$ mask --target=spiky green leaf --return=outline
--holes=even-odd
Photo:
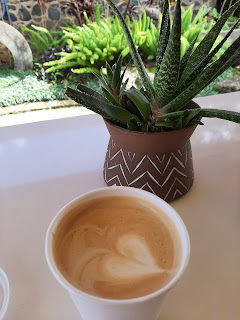
[[[131,119],[127,124],[127,128],[132,131],[141,131],[142,126],[140,126],[142,125],[135,120],[137,119]]]
[[[111,90],[111,88],[109,84],[108,83],[106,75],[104,75],[101,71],[101,74],[96,74],[98,73],[93,72],[94,76],[101,82],[102,87],[103,87],[107,90]]]
[[[109,101],[110,102],[115,105],[118,105],[119,106],[118,100],[117,102],[111,91],[106,89],[107,88],[102,87],[101,89],[104,95]]]
[[[110,87],[112,85],[113,79],[113,72],[110,66],[106,60],[107,79],[107,83],[108,83]]]
[[[135,115],[124,109],[116,106],[112,104],[106,99],[102,96],[100,101],[98,96],[94,95],[95,91],[89,88],[87,90],[85,86],[81,86],[82,91],[73,89],[68,87],[65,93],[70,98],[78,103],[83,105],[87,108],[101,115],[106,119],[126,125],[130,120],[134,118],[137,122],[141,122],[139,118]]]
[[[120,96],[122,97],[126,89],[126,87],[128,83],[129,79],[126,79],[126,80],[122,85],[120,89]]]
[[[142,116],[144,120],[147,120],[149,115],[151,111],[151,108],[149,100],[138,90],[136,88],[132,87],[129,91],[126,92],[127,97],[133,102],[139,111]]]
[[[159,122],[155,125],[156,131],[167,131],[169,130],[164,130],[162,129],[166,128],[174,130],[180,129],[178,125],[177,127],[176,124],[171,120],[167,118],[163,120],[159,120]]]
[[[181,93],[183,91],[187,88],[189,87],[189,86],[198,76],[204,69],[212,59],[222,47],[224,44],[228,39],[238,24],[239,23],[239,19],[227,34],[222,40],[196,67],[189,76],[183,83],[182,85],[178,87],[177,92],[177,94]]]
[[[76,88],[79,92],[83,92],[87,94],[91,95],[100,101],[106,102],[107,101],[105,97],[103,95],[92,89],[91,88],[81,84],[82,83],[79,83]],[[76,90],[73,89],[71,90],[68,90],[72,88],[67,88],[68,93],[70,91],[70,94],[73,94]],[[73,90],[74,90],[75,91],[71,91]]]
[[[188,109],[186,110],[169,113],[158,118],[156,123],[155,126],[158,127],[162,126],[165,122],[169,120],[173,125],[175,121],[175,120],[179,118],[182,118],[182,127],[186,127],[187,125],[196,123],[197,124],[202,124],[199,119],[204,117],[213,118],[217,118],[237,123],[240,123],[240,113],[238,112],[231,111],[225,110],[205,108],[201,109],[197,109]]]
[[[135,104],[130,100],[129,100],[127,96],[126,95],[123,97],[125,102],[124,104],[126,108],[126,110],[127,110],[132,113],[139,117],[141,119],[142,119],[141,114]]]
[[[162,110],[164,112],[171,112],[179,110],[183,107],[197,94],[211,82],[217,78],[221,74],[232,65],[234,61],[240,58],[240,36],[225,52],[221,57],[209,66],[191,83],[189,87],[182,92],[174,99],[165,106]]]
[[[118,18],[123,30],[128,43],[129,48],[134,64],[138,71],[140,77],[146,90],[148,91],[152,99],[154,99],[154,88],[148,75],[145,68],[141,58],[134,43],[129,30],[126,24],[124,19],[121,14],[117,8],[111,0],[107,0],[108,3]]]
[[[206,57],[212,48],[222,28],[230,16],[236,9],[240,4],[240,0],[238,0],[229,10],[225,11],[225,12],[222,16],[216,23],[209,32],[199,44],[189,59],[186,67],[184,71],[180,80],[180,86],[184,82],[196,67],[202,60],[202,59]]]
[[[154,86],[156,86],[156,81],[158,72],[161,66],[161,65],[166,48],[169,40],[170,31],[170,27],[169,8],[169,1],[167,0],[165,0],[164,5],[162,17],[162,21],[160,30],[159,35],[157,46],[156,59],[156,69],[154,79]]]
[[[238,112],[231,111],[225,110],[213,109],[209,109],[205,108],[207,109],[201,109],[200,116],[202,117],[217,118],[226,120],[231,121],[236,123],[240,123],[240,113]]]
[[[198,37],[198,35],[197,35],[190,45],[185,53],[182,58],[180,62],[179,78],[180,78],[186,66],[191,55],[196,42]]]
[[[156,123],[155,126],[157,127],[166,126],[166,124],[173,129],[180,129],[192,124],[192,120],[195,119],[199,121],[201,109],[197,109],[188,109],[181,111],[174,112],[163,115],[158,118]]]
[[[181,44],[180,40],[181,36],[181,11],[180,0],[177,0],[172,28],[166,50],[162,61],[161,66],[156,76],[156,83],[155,88],[156,92],[155,94],[156,100],[159,106],[164,106],[170,101],[171,101],[174,95],[178,82],[179,75],[180,57]]]
[[[199,117],[201,110],[202,109],[187,109],[182,112],[185,112],[183,117],[182,120],[182,126],[183,128],[189,125],[189,123],[192,123],[192,120],[197,117],[199,118]],[[197,121],[199,121],[198,118]]]
[[[123,61],[122,55],[120,55],[115,65],[115,69],[113,75],[113,81],[112,79],[113,87],[116,88],[120,88],[122,82],[121,79],[121,78],[122,61]]]

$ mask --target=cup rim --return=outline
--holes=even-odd
[[[0,266],[0,287],[2,288],[3,292],[3,301],[1,306],[0,307],[0,320],[2,320],[3,319],[8,307],[9,303],[10,296],[10,292],[9,281],[7,276],[3,269]]]
[[[156,297],[167,291],[180,279],[188,264],[190,255],[190,242],[188,232],[183,221],[175,209],[162,199],[155,195],[147,191],[131,187],[119,186],[112,186],[110,187],[105,187],[96,189],[78,196],[69,202],[63,207],[58,212],[52,220],[47,230],[45,241],[45,254],[48,266],[57,281],[70,293],[76,295],[81,295],[81,298],[93,301],[96,303],[109,303],[118,305],[131,303],[140,303]],[[166,285],[158,290],[144,296],[128,299],[111,299],[95,296],[82,291],[71,284],[60,272],[54,260],[52,252],[52,242],[55,231],[59,223],[65,214],[75,207],[81,202],[96,198],[105,197],[111,195],[141,197],[157,205],[154,200],[161,204],[160,208],[168,215],[172,216],[176,219],[174,223],[177,228],[180,235],[182,252],[182,259],[177,273]],[[179,226],[181,230],[181,235],[180,233]],[[122,192],[126,194],[119,194]],[[177,220],[178,227],[176,225]]]

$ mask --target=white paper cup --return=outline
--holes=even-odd
[[[163,200],[156,196],[148,192],[138,189],[127,187],[108,187],[95,190],[80,196],[69,203],[59,211],[49,226],[46,237],[45,250],[47,262],[54,276],[61,285],[68,291],[81,315],[83,320],[156,320],[160,312],[162,304],[166,295],[169,290],[183,274],[188,263],[190,251],[189,237],[185,226],[181,218],[173,208]],[[58,270],[53,257],[52,247],[53,235],[61,219],[72,209],[77,206],[82,202],[97,198],[108,196],[117,196],[132,196],[147,200],[160,208],[171,218],[178,230],[182,244],[182,256],[178,272],[171,281],[170,281],[162,288],[148,295],[133,299],[119,300],[114,300],[101,298],[87,294],[76,288],[69,283]]]
[[[3,319],[8,307],[10,295],[9,282],[6,274],[0,267],[0,289],[2,294],[2,298],[0,298],[0,320],[2,320]]]

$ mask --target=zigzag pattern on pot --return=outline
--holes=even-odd
[[[166,154],[154,155],[141,155],[125,151],[117,146],[111,138],[110,139],[104,165],[104,179],[109,186],[117,185],[118,186],[131,186],[149,191],[159,196],[168,202],[176,199],[187,192],[193,184],[193,175],[192,160],[190,142],[177,151]]]

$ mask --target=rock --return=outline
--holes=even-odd
[[[42,12],[41,14],[41,10],[38,4],[37,4],[33,6],[32,11],[32,15],[37,16],[41,16]]]
[[[128,78],[129,80],[127,85],[127,89],[129,89],[133,86],[137,88],[140,88],[142,85],[142,83],[137,71],[135,67],[129,66],[131,67],[128,67],[124,77],[124,81]],[[153,82],[154,78],[154,74],[150,72],[148,72],[148,74],[152,82]]]
[[[208,6],[212,8],[216,8],[217,0],[208,0]]]
[[[11,10],[16,10],[16,6],[14,5],[8,5],[8,9]]]
[[[240,29],[235,29],[232,33],[229,38],[231,41],[235,41],[240,35]],[[230,30],[224,30],[220,32],[220,35],[223,37],[225,37],[229,31]]]
[[[151,8],[146,7],[145,11],[146,10],[147,17],[148,15],[151,19],[155,20],[158,20],[160,11],[159,8],[153,8],[149,7]]]
[[[235,77],[224,80],[226,81],[219,82],[214,86],[214,90],[218,91],[220,93],[228,93],[238,91],[240,91],[240,79],[234,78]]]
[[[57,5],[51,5],[53,6],[49,7],[48,11],[48,15],[49,19],[54,20],[59,20],[60,18],[60,13],[57,7]]]
[[[27,21],[31,20],[31,16],[27,9],[22,6],[21,7],[18,12],[18,17],[21,18],[19,19],[23,21]]]
[[[12,22],[16,22],[17,21],[17,17],[14,15],[16,14],[10,13],[10,17]]]

